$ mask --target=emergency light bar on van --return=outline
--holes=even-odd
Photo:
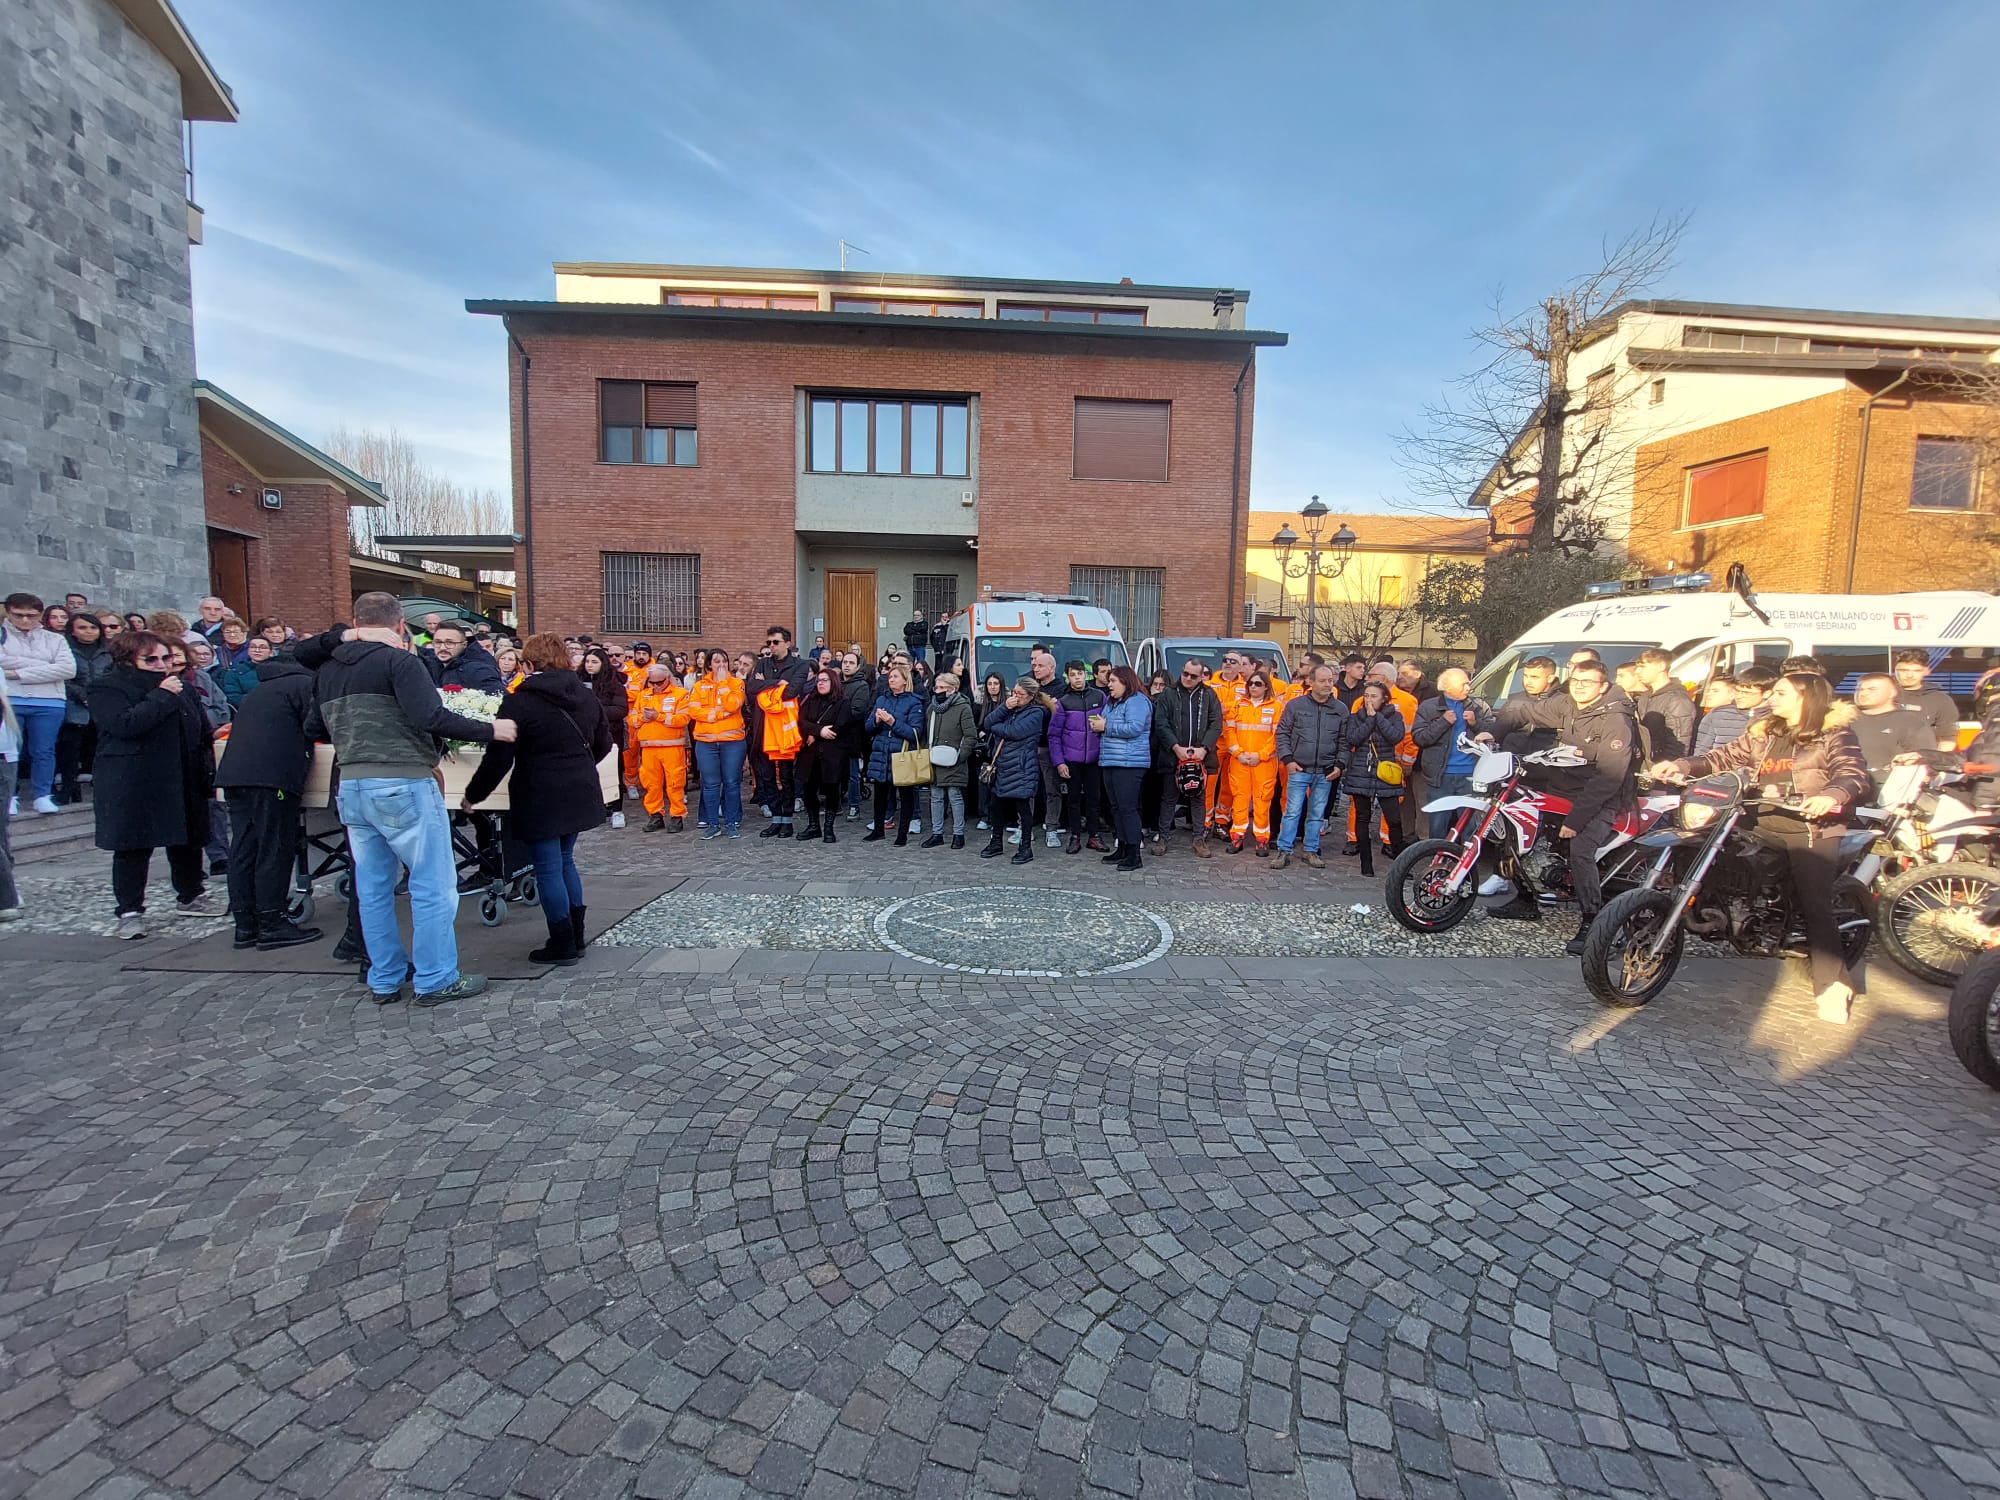
[[[1603,581],[1586,585],[1586,598],[1594,598],[1654,592],[1695,591],[1708,588],[1713,582],[1712,575],[1706,572],[1660,575],[1644,579]]]

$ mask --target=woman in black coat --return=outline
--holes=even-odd
[[[606,803],[612,827],[616,830],[625,826],[622,804],[624,785],[622,772],[628,731],[629,689],[624,675],[612,662],[603,647],[592,645],[585,650],[582,664],[576,669],[589,686],[610,728],[621,762],[621,773],[617,779],[617,795]]]
[[[1375,844],[1372,821],[1377,804],[1380,808],[1393,855],[1405,848],[1399,811],[1404,784],[1396,754],[1407,728],[1384,683],[1368,681],[1360,704],[1343,723],[1346,763],[1341,784],[1353,801],[1362,875],[1372,876]],[[1385,765],[1398,768],[1393,781],[1382,779],[1381,770]]]
[[[991,747],[989,768],[992,774],[986,789],[992,796],[991,838],[980,857],[993,859],[1003,852],[1003,831],[1009,822],[1019,820],[1020,847],[1010,862],[1023,865],[1033,859],[1032,821],[1035,797],[1040,784],[1040,763],[1037,751],[1049,727],[1051,701],[1031,676],[1017,680],[1001,705],[987,714],[982,729]]]
[[[538,963],[574,965],[586,940],[584,893],[572,853],[579,833],[602,826],[607,816],[597,766],[616,744],[593,690],[572,670],[562,637],[540,632],[522,644],[522,661],[529,674],[506,699],[497,716],[517,723],[517,740],[486,745],[481,766],[468,784],[462,805],[468,810],[488,796],[510,769],[508,833],[528,848],[549,933],[548,946],[530,951],[529,960]]]
[[[802,739],[796,762],[807,820],[799,839],[818,837],[825,843],[837,842],[834,827],[846,785],[850,743],[855,717],[854,707],[837,668],[827,665],[819,668],[799,702],[799,728]]]
[[[112,883],[120,938],[146,937],[145,892],[153,849],[165,848],[180,912],[203,916],[213,911],[205,891],[202,854],[208,835],[208,810],[213,791],[213,732],[195,694],[170,673],[172,650],[161,636],[147,631],[122,632],[111,644],[112,665],[89,689],[89,714],[98,731],[93,794],[97,847],[113,852]]]

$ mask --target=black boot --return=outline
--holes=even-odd
[[[988,859],[998,857],[1004,852],[1004,836],[1003,831],[996,827],[989,842],[980,852],[980,857]]]
[[[864,835],[862,841],[867,842],[881,841],[886,837],[880,826],[873,826],[868,833]]]
[[[1034,857],[1031,838],[1024,836],[1021,848],[1011,857],[1010,864],[1021,865],[1032,861]]]
[[[1491,919],[1533,922],[1540,922],[1541,912],[1539,904],[1533,900],[1517,894],[1516,898],[1486,909],[1485,915]]]
[[[570,923],[576,950],[580,954],[586,946],[586,907],[573,904],[570,915]]]
[[[255,947],[260,951],[272,951],[315,941],[323,935],[318,927],[302,927],[292,922],[283,909],[258,913]]]
[[[945,835],[941,832],[933,834],[922,841],[919,847],[926,849],[941,847],[945,842]]]
[[[528,956],[529,962],[569,966],[578,963],[577,944],[569,919],[565,917],[559,921],[552,919],[548,921],[549,942],[545,947],[531,950]]]
[[[1113,849],[1101,856],[1101,862],[1109,864],[1117,864],[1126,858],[1126,848],[1121,844],[1114,844]]]
[[[832,844],[837,842],[836,833],[830,821],[820,835],[822,843]]]
[[[240,951],[258,946],[258,916],[250,913],[234,913],[234,927],[233,948]]]
[[[815,820],[805,825],[803,829],[799,831],[797,837],[799,841],[818,840],[821,836],[821,828],[818,822]]]
[[[1581,957],[1584,953],[1586,936],[1594,920],[1594,914],[1586,913],[1581,915],[1578,928],[1574,936],[1565,946],[1565,951],[1568,955]]]
[[[1133,846],[1121,854],[1114,868],[1120,872],[1137,871],[1142,868],[1142,860],[1137,847]]]
[[[788,838],[792,837],[790,826],[785,822],[774,821],[762,831],[760,838]]]
[[[957,834],[952,837],[950,841],[950,847],[954,850],[962,850],[965,846],[966,840],[964,834]]]
[[[667,825],[663,814],[651,814],[644,826],[644,831],[651,832],[664,831]]]

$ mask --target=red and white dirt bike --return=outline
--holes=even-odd
[[[1469,794],[1437,798],[1423,809],[1458,813],[1448,837],[1412,843],[1388,868],[1385,889],[1387,908],[1399,923],[1418,933],[1438,933],[1454,927],[1470,913],[1478,896],[1482,853],[1489,869],[1513,881],[1521,899],[1543,906],[1575,901],[1568,856],[1559,835],[1572,803],[1563,796],[1529,787],[1526,778],[1529,767],[1566,768],[1588,764],[1572,747],[1561,745],[1519,756],[1461,735],[1457,747],[1476,755]],[[1638,882],[1657,858],[1654,851],[1639,849],[1635,842],[1681,800],[1678,791],[1642,795],[1637,808],[1620,816],[1609,841],[1595,852],[1606,897]]]

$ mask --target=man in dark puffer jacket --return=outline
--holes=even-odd
[[[315,675],[292,658],[268,657],[255,666],[258,683],[237,706],[216,778],[229,812],[230,843],[227,882],[237,948],[278,949],[317,940],[321,929],[296,925],[287,916],[288,886],[300,834],[300,800],[310,762],[313,742],[325,734],[315,703]]]

